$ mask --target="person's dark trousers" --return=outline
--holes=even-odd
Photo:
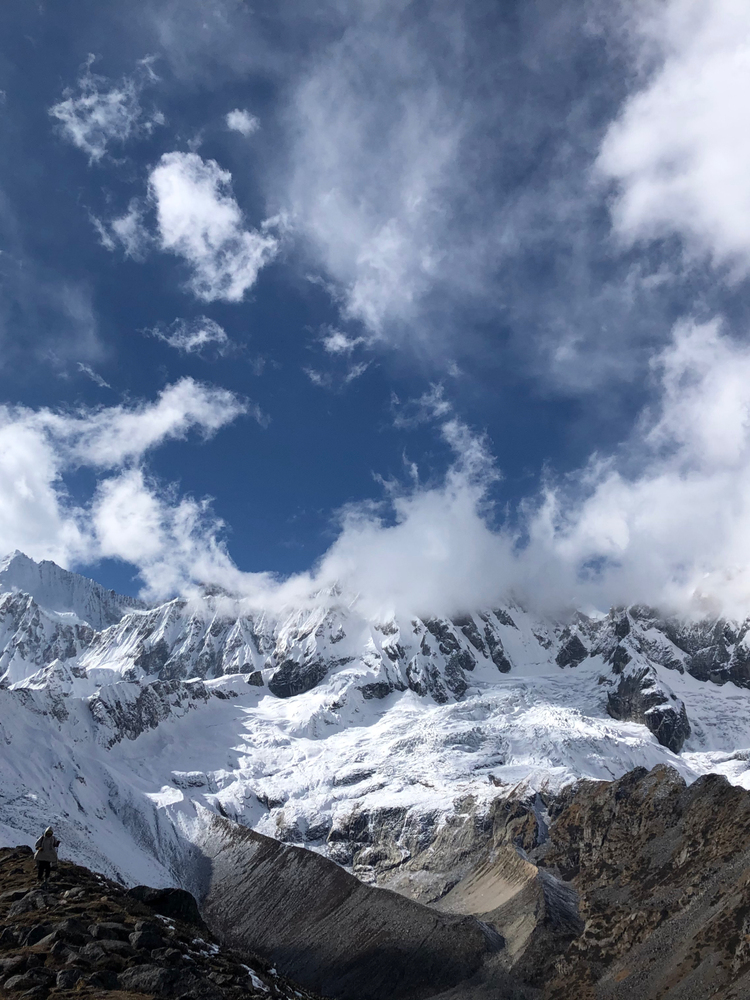
[[[38,881],[45,881],[49,878],[51,871],[51,862],[47,861],[37,861],[38,875]]]

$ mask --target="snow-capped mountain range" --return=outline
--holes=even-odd
[[[49,822],[56,826],[67,856],[127,881],[180,884],[183,855],[212,814],[221,814],[263,833],[325,853],[368,881],[383,881],[405,861],[426,850],[447,823],[482,816],[500,795],[560,789],[580,777],[614,778],[639,765],[672,764],[688,780],[712,770],[750,788],[750,624],[716,619],[687,623],[635,605],[593,618],[577,614],[564,621],[545,620],[512,603],[450,618],[369,620],[335,593],[307,609],[274,616],[223,594],[146,606],[48,562],[37,563],[17,551],[0,564],[0,845],[30,844]]]

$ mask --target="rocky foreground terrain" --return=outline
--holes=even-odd
[[[147,997],[177,997],[213,1000],[271,1000],[316,1000],[314,995],[284,980],[262,959],[239,956],[218,944],[202,919],[191,894],[179,889],[154,890],[144,886],[127,889],[85,868],[62,862],[48,884],[38,885],[30,848],[0,849],[0,995],[47,1000],[105,997],[115,1000],[142,1000]]]

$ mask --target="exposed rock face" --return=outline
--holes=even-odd
[[[132,684],[129,690],[123,685],[102,688],[96,696],[90,700],[89,705],[92,716],[99,725],[102,742],[109,746],[124,738],[134,740],[143,732],[156,726],[171,715],[184,713],[198,701],[207,702],[212,695],[201,680],[184,682],[172,680],[155,682],[141,686]]]
[[[543,1000],[741,1000],[750,995],[750,793],[710,774],[688,787],[675,770],[661,765],[649,772],[639,768],[613,782],[584,782],[558,799],[498,802],[491,828],[485,828],[483,850],[474,842],[472,867],[450,890],[432,904],[443,911],[473,914],[502,934],[505,947],[486,961],[471,983],[441,994],[441,1000],[494,997],[496,970],[505,969]],[[466,844],[456,855],[457,867],[465,869]]]
[[[242,958],[216,943],[200,916],[194,898],[183,890],[158,890],[143,886],[129,890],[81,867],[62,862],[47,884],[38,885],[30,847],[0,850],[0,992],[3,997],[26,997],[43,1000],[115,997],[119,1000],[143,1000],[144,996],[189,997],[198,1000],[245,1000],[251,998],[298,1000],[317,1000],[312,994],[272,972],[268,963],[244,953]]]
[[[698,679],[722,684],[731,679],[739,686],[750,687],[750,620],[735,622],[714,618],[696,622],[685,622],[675,618],[663,618],[654,609],[639,607],[629,608],[631,618],[643,632],[649,633],[652,657],[672,669],[686,671]],[[645,640],[643,648],[648,648],[649,640]]]
[[[568,1000],[571,996],[612,1000],[701,1000],[710,996],[726,1000],[750,996],[750,794],[718,776],[706,776],[688,787],[674,770],[660,766],[649,773],[639,768],[613,783],[582,783],[551,825],[548,841],[538,851],[538,862],[556,870],[576,890],[585,929],[559,960],[544,989],[545,1000]]]
[[[622,675],[617,688],[608,693],[607,710],[612,717],[619,720],[629,720],[645,724],[661,743],[675,753],[679,753],[685,741],[690,735],[691,729],[684,704],[663,686],[652,668],[645,667]]]

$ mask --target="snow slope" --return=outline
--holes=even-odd
[[[594,619],[577,615],[567,622],[544,621],[512,604],[450,619],[369,621],[334,594],[312,609],[273,616],[222,595],[146,608],[55,566],[15,554],[0,565],[0,844],[30,843],[49,822],[60,832],[66,855],[129,882],[180,883],[186,851],[211,813],[220,813],[267,834],[319,850],[370,879],[383,861],[383,829],[394,864],[428,845],[450,815],[480,814],[516,786],[558,789],[580,777],[613,778],[636,766],[668,762],[690,780],[709,770],[750,788],[750,684],[747,622],[680,623],[637,606]]]

